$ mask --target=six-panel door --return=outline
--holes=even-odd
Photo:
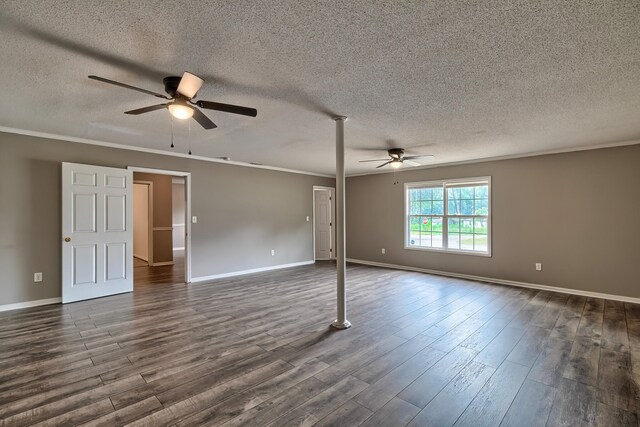
[[[65,303],[133,291],[133,260],[132,199],[132,172],[124,169],[102,167],[69,163],[62,163],[62,301]]]

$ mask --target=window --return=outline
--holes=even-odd
[[[490,210],[490,177],[414,183],[405,183],[405,248],[483,255],[491,255]]]

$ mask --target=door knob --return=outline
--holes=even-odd
[[[66,242],[70,242],[71,240],[71,238],[69,237],[65,237],[64,240]]]

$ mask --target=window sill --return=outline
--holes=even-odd
[[[442,249],[411,246],[404,246],[404,250],[411,250],[431,252],[451,254],[476,256],[483,257],[492,257],[491,251],[485,253],[481,252],[477,252],[460,250]]]

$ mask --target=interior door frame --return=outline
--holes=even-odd
[[[184,177],[185,181],[185,264],[185,283],[190,284],[192,279],[191,264],[191,199],[191,173],[189,172],[168,170],[133,166],[127,166],[127,169],[133,172],[141,172],[146,173]]]
[[[148,205],[148,217],[147,221],[148,231],[148,259],[147,261],[149,266],[154,266],[153,259],[153,181],[134,180],[132,184],[147,185],[148,187],[148,195],[147,199]],[[134,225],[135,228],[135,222]]]
[[[319,186],[314,185],[312,192],[312,204],[313,220],[312,224],[313,246],[313,255],[314,263],[316,260],[316,249],[315,245],[316,237],[316,222],[315,199],[315,191],[330,191],[330,201],[331,223],[330,229],[331,247],[331,254],[329,260],[336,260],[336,252],[334,246],[335,240],[335,229],[334,225],[335,221],[335,187]]]

